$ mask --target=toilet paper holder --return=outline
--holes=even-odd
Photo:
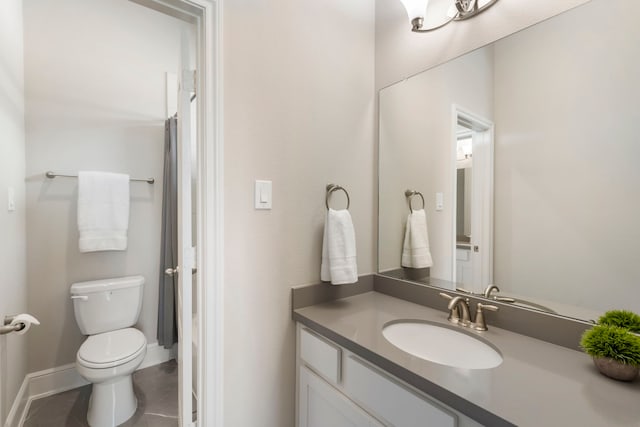
[[[23,322],[15,323],[17,324],[12,324],[12,323],[17,315],[11,315],[5,316],[2,327],[0,325],[0,335],[3,335],[24,330],[27,326],[27,324]]]

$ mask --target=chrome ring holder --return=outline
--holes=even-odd
[[[346,189],[336,184],[328,184],[326,187],[326,191],[325,204],[328,211],[329,209],[329,199],[331,194],[335,191],[341,190],[345,193],[347,200],[347,204],[346,209],[348,210],[350,206],[350,198],[348,193]]]
[[[422,209],[425,209],[425,205],[426,206],[424,197],[422,193],[418,191],[414,190],[406,190],[405,193],[406,198],[408,199],[408,203],[409,207],[411,213],[413,213],[412,203],[413,197],[417,195],[421,198],[422,202]]]

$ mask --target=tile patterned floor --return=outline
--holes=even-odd
[[[176,362],[172,361],[140,370],[134,373],[133,378],[135,392],[138,399],[138,409],[132,418],[122,425],[126,427],[173,427],[178,426],[178,371]],[[23,427],[88,427],[86,417],[91,389],[89,385],[33,401],[31,405]]]

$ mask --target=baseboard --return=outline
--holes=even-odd
[[[147,351],[145,357],[138,370],[141,369],[159,364],[176,358],[177,352],[177,346],[175,345],[170,349],[166,349],[158,344],[159,343],[155,342],[147,345]]]
[[[73,363],[57,367],[27,374],[14,401],[5,423],[4,427],[22,427],[32,401],[38,399],[83,386],[89,383],[79,375]],[[147,345],[147,352],[138,370],[159,364],[175,358],[175,346],[171,349],[165,349],[156,342]]]
[[[28,387],[29,381],[26,375],[17,394],[13,404],[5,421],[4,427],[17,427],[22,424],[21,420],[23,416],[27,413],[29,400],[28,397]]]

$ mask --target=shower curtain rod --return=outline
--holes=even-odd
[[[47,171],[45,174],[46,177],[52,179],[56,177],[63,177],[76,178],[79,176],[77,175],[71,175],[61,174],[55,173],[51,171]],[[137,179],[131,178],[130,181],[142,182],[146,182],[150,184],[154,184],[155,180],[154,178],[141,179]]]

